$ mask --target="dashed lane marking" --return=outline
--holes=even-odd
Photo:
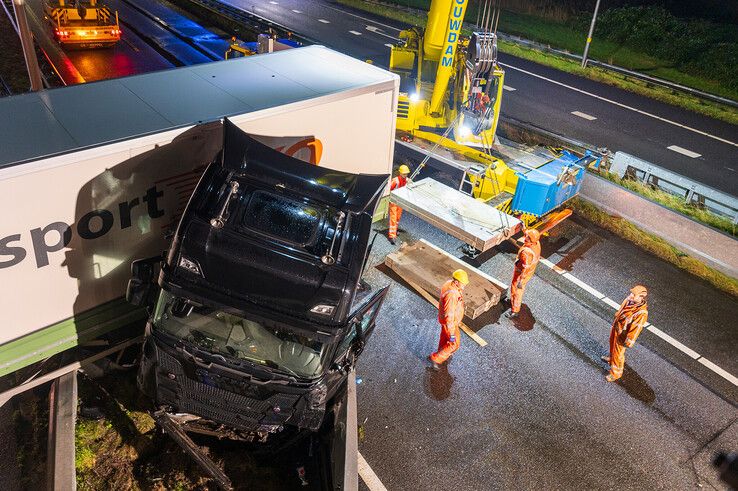
[[[292,12],[299,14],[303,13],[302,12],[302,11],[294,9],[292,9]]]
[[[400,39],[385,33],[379,28],[375,26],[367,25],[366,30],[379,35],[392,39],[396,41],[400,41]]]
[[[513,87],[507,85],[503,85],[503,89],[509,91],[515,91],[518,90]]]
[[[364,17],[342,9],[336,7],[331,5],[323,5],[326,7],[330,8],[339,12],[344,15],[347,15],[364,20],[364,21],[379,25],[398,32],[402,31],[402,29],[382,23],[375,20]]]
[[[318,19],[319,22],[326,24],[330,24],[330,21],[325,19]]]
[[[730,167],[724,166],[724,168],[732,172],[736,172],[736,170]]]
[[[697,158],[701,157],[701,154],[697,153],[676,145],[671,145],[666,148],[675,152],[679,153],[692,158]]]
[[[738,386],[738,378],[685,345],[654,326],[653,324],[647,323],[645,329],[693,359],[736,386]],[[602,293],[588,285],[569,273],[563,270],[547,259],[541,258],[539,262],[554,271],[607,305],[616,310],[620,308],[620,304],[602,294]]]
[[[362,33],[357,31],[351,30],[348,32],[354,35],[358,36],[362,35]]]
[[[656,115],[627,105],[598,95],[549,78],[508,64],[500,63],[501,65],[520,72],[549,82],[609,103],[661,121],[693,132],[716,140],[733,146],[738,148],[738,143],[711,134]]]
[[[358,471],[359,475],[368,487],[370,491],[387,491],[387,489],[369,465],[360,452],[357,452],[358,458]]]
[[[578,111],[572,111],[571,114],[579,117],[589,121],[593,121],[597,119],[597,118],[588,114]]]
[[[273,5],[278,5],[278,2],[274,1],[270,1],[269,3]]]

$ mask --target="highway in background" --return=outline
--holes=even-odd
[[[547,130],[615,151],[624,151],[727,193],[738,196],[738,127],[632,93],[501,53],[500,60],[506,71],[506,89],[502,107],[502,114]],[[333,48],[362,59],[371,59],[378,65],[387,66],[390,45],[398,42],[399,30],[404,27],[401,23],[375,17],[365,12],[349,11],[346,7],[323,0],[275,0],[256,3],[249,0],[223,0],[224,2],[274,21]]]

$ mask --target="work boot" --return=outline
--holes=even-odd
[[[610,362],[610,357],[607,355],[603,355],[602,357],[601,355],[601,360],[609,364]]]
[[[392,245],[396,245],[396,239],[394,238],[388,238],[389,243]]]
[[[441,367],[440,366],[440,365],[433,360],[431,354],[430,356],[429,354],[428,359],[430,363],[430,367],[429,368],[435,371],[439,371]]]

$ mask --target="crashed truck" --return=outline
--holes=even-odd
[[[0,135],[0,206],[10,211],[0,223],[0,301],[5,329],[0,334],[0,375],[6,387],[18,392],[57,371],[72,371],[140,339],[149,320],[140,380],[164,415],[191,415],[177,419],[158,417],[177,436],[194,427],[245,440],[266,440],[267,446],[302,431],[312,431],[333,415],[331,405],[346,392],[345,379],[368,337],[384,292],[360,285],[367,250],[368,226],[392,169],[398,81],[397,76],[319,45],[264,55],[193,66],[0,99],[0,114],[22,119]],[[133,300],[142,305],[157,300],[151,314],[124,301],[134,262]],[[191,96],[187,98],[162,87],[179,87]],[[114,125],[105,114],[117,114]],[[70,357],[80,363],[64,365]]]
[[[250,136],[225,119],[223,148],[217,160],[208,166],[187,205],[165,260],[156,257],[135,262],[127,296],[134,304],[152,306],[138,377],[139,386],[161,410],[156,419],[169,418],[184,430],[240,440],[266,442],[275,434],[319,430],[365,345],[388,287],[373,291],[360,279],[367,259],[374,210],[387,185],[389,174],[363,175],[322,168],[284,154]]]

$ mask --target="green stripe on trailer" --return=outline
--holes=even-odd
[[[94,339],[102,335],[137,322],[142,322],[148,317],[145,309],[132,307],[123,297],[98,306],[94,308],[8,343],[0,347],[0,376],[6,375],[41,360]]]

